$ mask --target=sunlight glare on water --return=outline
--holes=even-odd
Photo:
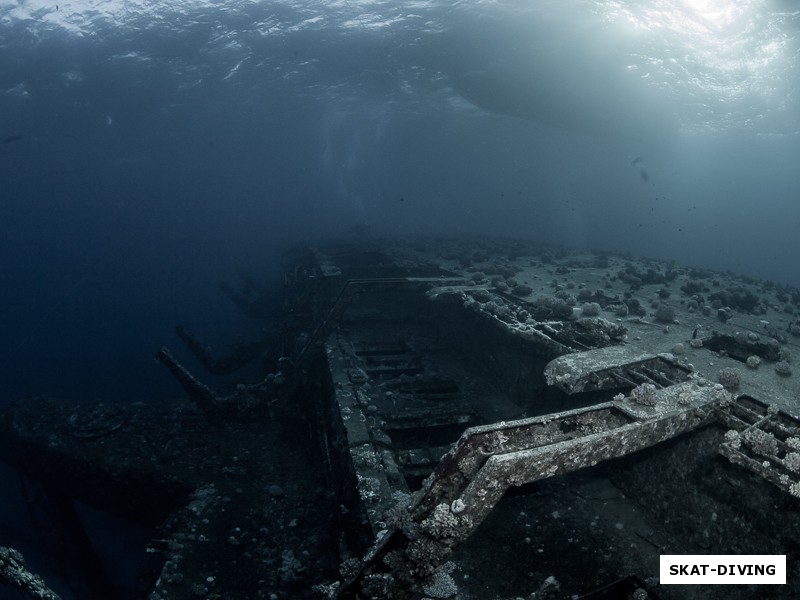
[[[630,67],[664,88],[701,99],[698,111],[706,110],[715,115],[713,126],[721,126],[720,117],[727,115],[741,123],[762,121],[766,112],[788,105],[794,93],[786,74],[791,68],[792,58],[785,23],[792,15],[770,11],[766,0],[658,0],[654,2],[635,3],[614,1],[602,3],[606,19],[611,22],[624,25],[638,38],[635,59]]]
[[[731,0],[657,0],[640,4],[615,1],[605,3],[609,15],[621,17],[629,21],[635,28],[651,31],[666,30],[688,38],[702,39],[712,44],[722,40],[709,38],[727,36],[755,13],[757,8],[764,4],[764,0],[739,0],[735,2]]]
[[[721,31],[732,25],[751,9],[753,2],[744,0],[734,2],[730,0],[683,0],[680,4],[684,7],[690,20],[693,16],[695,22],[703,24],[710,30]]]

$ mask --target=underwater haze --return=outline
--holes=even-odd
[[[235,336],[252,337],[263,324],[247,322],[219,292],[219,281],[238,283],[243,274],[268,282],[279,274],[281,251],[294,244],[368,230],[374,235],[479,233],[628,252],[798,285],[800,244],[800,12],[790,0],[516,0],[367,0],[295,1],[0,0],[0,390],[5,401],[33,393],[85,400],[148,401],[181,395],[179,388],[153,357],[161,345],[179,346],[172,329],[181,322],[220,350]]]

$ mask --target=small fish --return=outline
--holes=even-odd
[[[631,166],[635,166],[639,164],[639,163],[643,161],[643,159],[640,155],[639,157],[637,157],[631,162]]]
[[[7,137],[2,140],[2,143],[9,143],[21,140],[23,136],[19,135],[14,135]]]

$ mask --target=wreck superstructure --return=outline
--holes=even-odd
[[[163,542],[155,549],[166,557],[154,584],[153,598],[183,598],[199,591],[231,598],[243,592],[221,574],[232,560],[239,579],[254,577],[265,597],[299,593],[351,598],[496,598],[520,596],[602,598],[738,598],[739,590],[690,590],[658,584],[659,554],[788,554],[787,586],[770,588],[766,597],[781,598],[800,592],[795,565],[800,528],[800,421],[795,417],[799,386],[790,372],[800,330],[782,304],[791,292],[778,286],[631,257],[549,247],[516,240],[432,239],[354,240],[302,249],[288,255],[284,285],[284,327],[279,348],[263,381],[241,383],[227,393],[213,392],[166,350],[158,353],[197,408],[169,413],[171,431],[180,433],[169,445],[173,458],[130,464],[136,439],[145,448],[163,448],[158,416],[148,407],[69,409],[47,404],[48,419],[36,421],[34,404],[14,407],[5,413],[5,456],[20,470],[113,512],[116,497],[128,518],[144,505]],[[325,490],[316,505],[335,507],[325,518],[326,535],[339,537],[340,576],[303,583],[302,552],[309,552],[287,511],[290,485],[278,485],[268,458],[292,451],[292,442],[316,449],[314,482]],[[203,364],[235,366],[277,345],[260,340],[229,360],[213,360],[186,329],[178,333]],[[259,442],[280,419],[302,423],[302,441],[282,438],[283,449],[260,447]],[[189,431],[226,440],[196,468]],[[214,561],[207,552],[213,543],[226,548]],[[294,549],[265,546],[268,535]],[[580,582],[571,577],[576,562],[584,566]],[[36,461],[19,459],[22,445]],[[88,429],[93,435],[75,436],[74,429]]]
[[[608,266],[594,267],[591,256],[569,269],[512,269],[519,290],[509,289],[506,256],[501,251],[482,264],[464,269],[461,264],[436,278],[410,276],[391,280],[371,279],[368,285],[348,277],[346,260],[333,272],[340,281],[333,289],[358,285],[358,296],[348,298],[348,309],[336,312],[339,325],[327,339],[325,349],[332,378],[333,413],[327,419],[342,425],[332,437],[345,441],[337,455],[352,469],[347,489],[357,489],[362,523],[377,540],[339,589],[338,596],[429,593],[436,587],[437,567],[456,556],[447,573],[458,570],[459,547],[481,524],[509,490],[617,459],[700,432],[716,432],[718,453],[791,495],[797,472],[792,470],[794,444],[800,423],[791,415],[795,393],[775,371],[755,378],[744,364],[751,355],[772,363],[779,359],[776,338],[763,334],[765,318],[723,319],[715,310],[688,309],[686,300],[663,303],[670,287],[663,275],[656,291],[631,304],[642,314],[632,314],[628,282],[609,276]],[[555,293],[572,288],[588,302],[566,311]],[[644,570],[626,575],[602,597],[614,597],[631,577],[656,581],[657,572]],[[570,279],[582,270],[598,272],[595,288]],[[775,439],[775,450],[768,461],[752,440]],[[740,372],[744,376],[726,390],[719,371]],[[658,306],[670,306],[670,318],[660,318]],[[636,396],[640,388],[653,395],[647,402]],[[657,598],[656,584],[640,588]],[[650,301],[652,313],[640,307]]]

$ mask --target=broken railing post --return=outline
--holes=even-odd
[[[164,347],[157,353],[156,358],[165,366],[181,385],[191,400],[195,402],[202,411],[211,414],[219,412],[220,402],[210,389],[192,376],[171,354],[168,349]]]
[[[269,350],[270,346],[276,343],[275,339],[267,338],[237,344],[230,355],[219,358],[214,357],[203,345],[192,332],[182,326],[177,326],[175,330],[177,334],[191,352],[208,372],[217,375],[228,375],[241,368],[263,355]]]
[[[5,583],[31,598],[39,600],[60,600],[59,596],[49,589],[42,578],[28,570],[21,552],[9,547],[0,547],[0,583]]]

